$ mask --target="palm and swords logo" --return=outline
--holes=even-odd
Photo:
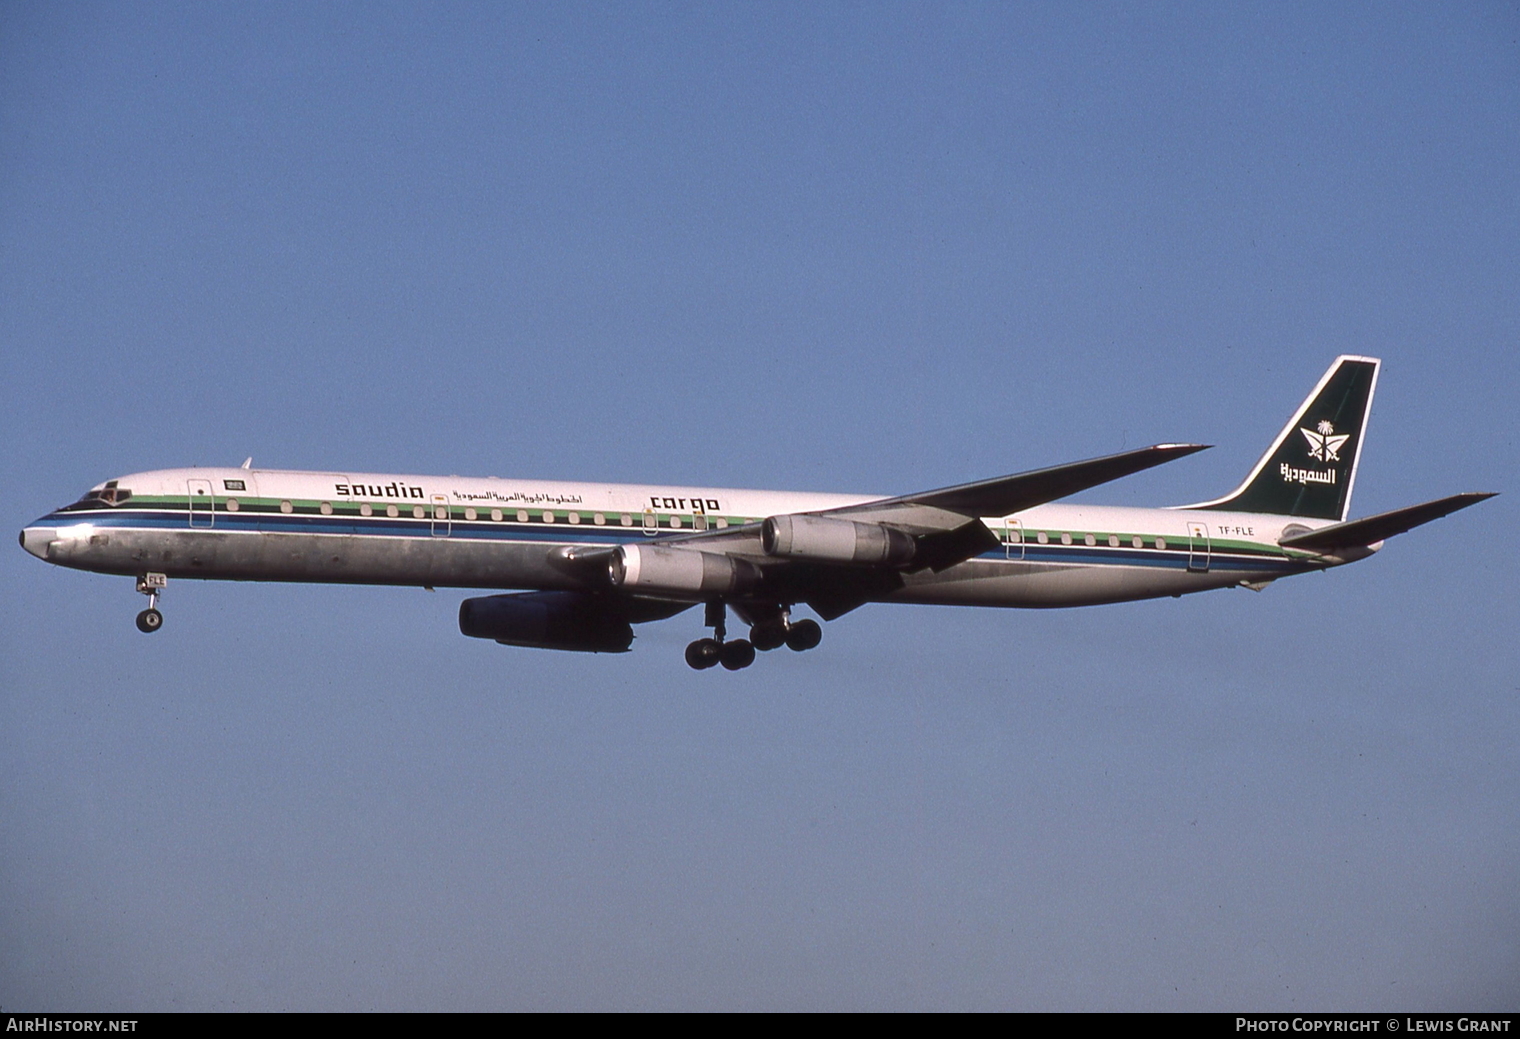
[[[1310,457],[1322,461],[1340,461],[1339,451],[1350,438],[1350,434],[1335,434],[1333,423],[1322,419],[1313,430],[1300,428],[1301,432],[1308,442]]]

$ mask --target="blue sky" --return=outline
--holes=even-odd
[[[0,471],[12,530],[122,472],[195,464],[488,475],[903,493],[1166,440],[1212,442],[1216,449],[1082,497],[1143,506],[1198,500],[1232,488],[1336,353],[1386,359],[1352,513],[1363,515],[1465,490],[1514,491],[1520,308],[1520,19],[1513,5],[449,5],[152,4],[10,4],[0,17]],[[51,569],[16,549],[0,558],[6,593],[0,640],[0,1006],[21,1009],[780,1008],[1513,1009],[1520,991],[1520,689],[1512,494],[1390,542],[1372,561],[1269,588],[1059,613],[870,606],[829,625],[819,651],[767,656],[745,673],[691,673],[680,660],[695,617],[642,627],[633,655],[606,657],[507,649],[457,634],[458,591],[171,583],[163,633],[141,637],[130,581]]]

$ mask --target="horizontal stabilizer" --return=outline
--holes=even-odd
[[[828,515],[849,515],[858,511],[875,512],[889,506],[926,506],[973,518],[1006,516],[1206,449],[1209,445],[1185,444],[1164,444],[1073,463],[898,497],[830,511]]]
[[[1495,496],[1491,493],[1464,493],[1417,505],[1286,537],[1279,542],[1282,547],[1321,552],[1327,552],[1342,548],[1365,547]]]

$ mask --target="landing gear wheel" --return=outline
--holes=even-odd
[[[786,635],[785,642],[789,649],[799,652],[809,650],[819,645],[822,638],[822,628],[816,621],[805,619],[791,625]]]
[[[685,650],[685,658],[688,665],[694,669],[701,670],[709,668],[718,663],[723,651],[723,645],[714,639],[704,638],[691,642]]]
[[[778,648],[786,643],[787,628],[779,622],[753,625],[750,630],[750,640],[756,650],[763,651],[770,651]]]
[[[748,640],[738,639],[723,644],[721,651],[721,663],[726,670],[734,671],[747,667],[754,662],[756,655],[755,647]]]
[[[136,582],[136,591],[148,597],[148,608],[137,615],[136,624],[139,630],[144,633],[154,633],[162,627],[163,617],[157,608],[160,594],[167,585],[167,577],[164,573],[148,572],[139,576]]]

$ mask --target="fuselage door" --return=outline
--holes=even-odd
[[[1195,572],[1208,572],[1210,559],[1210,537],[1207,525],[1199,522],[1188,522],[1190,546],[1188,570]]]
[[[214,524],[214,501],[211,482],[203,479],[192,479],[187,481],[189,504],[189,526],[193,528],[211,528]]]
[[[435,494],[431,496],[430,509],[431,534],[436,537],[450,537],[451,525],[451,518],[449,498],[445,495]]]
[[[1021,521],[1017,519],[1007,519],[1004,526],[1003,539],[1005,547],[1006,557],[1011,560],[1024,560],[1024,541]]]

